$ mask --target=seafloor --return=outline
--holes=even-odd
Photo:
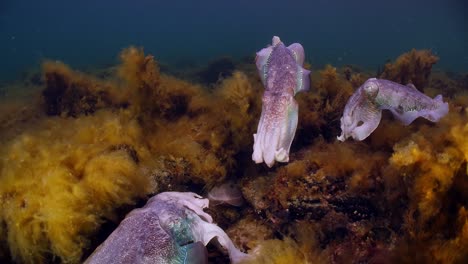
[[[366,71],[355,65],[338,68],[330,66],[320,69],[311,67],[312,90],[295,96],[299,103],[299,123],[288,164],[276,164],[271,170],[263,164],[257,165],[251,160],[253,137],[259,118],[263,88],[251,58],[239,61],[223,58],[203,68],[183,72],[160,65],[141,49],[131,47],[122,51],[119,65],[93,72],[78,72],[60,62],[45,61],[40,72],[26,73],[22,79],[1,87],[0,120],[0,263],[80,263],[102,242],[131,209],[142,206],[149,196],[164,191],[192,191],[205,195],[209,189],[228,180],[238,184],[246,201],[240,209],[222,204],[209,209],[215,220],[242,250],[256,253],[251,263],[468,263],[468,178],[467,171],[468,149],[468,75],[431,70],[438,58],[426,50],[411,50],[374,71]],[[407,127],[386,113],[376,131],[367,140],[339,142],[335,137],[340,134],[340,118],[347,99],[367,78],[376,76],[404,84],[412,83],[431,98],[440,93],[449,104],[450,113],[436,124],[420,118]],[[214,246],[209,246],[210,263],[226,263],[229,259]]]

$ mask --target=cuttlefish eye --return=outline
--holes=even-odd
[[[371,98],[375,98],[377,95],[379,89],[377,85],[377,84],[370,82],[372,83],[365,84],[364,89],[365,93]]]

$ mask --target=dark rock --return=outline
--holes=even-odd
[[[390,242],[389,240],[391,236],[392,232],[388,229],[384,227],[375,227],[371,229],[370,235],[374,240],[381,241]]]
[[[349,232],[345,227],[338,227],[333,230],[329,230],[325,231],[323,237],[320,241],[320,242],[322,248],[326,248],[331,242],[339,242],[343,240],[348,236]]]
[[[59,115],[61,111],[61,105],[64,93],[68,86],[63,76],[53,73],[47,73],[46,76],[46,87],[42,93],[45,101],[46,107],[46,115]]]
[[[45,110],[46,114],[51,116],[62,115],[74,117],[91,114],[100,108],[113,105],[113,101],[110,94],[103,89],[101,90],[88,87],[91,84],[77,82],[67,79],[67,77],[56,72],[47,72],[45,75],[45,82],[46,86],[42,93],[45,103]],[[121,107],[124,105],[117,105]]]
[[[335,210],[343,213],[347,215],[353,222],[371,218],[371,217],[376,215],[377,213],[376,209],[369,199],[361,197],[342,197],[340,198],[333,198],[327,201],[333,205]]]
[[[303,199],[299,201],[288,201],[289,205],[288,209],[290,214],[290,219],[306,219],[319,220],[323,218],[330,210],[329,206],[326,203],[319,199]]]

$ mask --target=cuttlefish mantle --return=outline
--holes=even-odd
[[[262,99],[262,110],[256,134],[254,134],[254,142],[252,159],[257,163],[265,162],[268,167],[272,167],[275,162],[288,162],[290,147],[293,141],[298,122],[298,105],[294,98],[295,94],[301,91],[308,91],[310,84],[309,76],[310,72],[302,67],[304,60],[304,50],[301,44],[295,43],[287,47],[282,43],[279,37],[275,36],[272,41],[272,45],[257,52],[256,63],[257,69],[265,89]]]
[[[411,84],[403,85],[390,81],[382,79],[371,78],[358,88],[348,101],[345,107],[344,113],[341,119],[341,128],[342,132],[337,140],[344,141],[349,137],[359,141],[363,140],[369,136],[377,127],[380,123],[382,110],[387,109],[391,111],[395,118],[402,122],[404,125],[408,125],[414,121],[417,117],[422,117],[436,123],[437,121],[448,113],[448,103],[443,101],[441,95],[438,95],[433,99],[420,92]]]

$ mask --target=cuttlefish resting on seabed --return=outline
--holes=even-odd
[[[417,117],[422,117],[432,122],[438,122],[440,118],[446,115],[449,110],[447,102],[443,102],[441,94],[432,99],[418,90],[412,84],[404,85],[387,80],[382,79],[370,78],[361,86],[356,91],[349,99],[346,105],[341,121],[341,128],[342,132],[337,140],[344,141],[349,137],[359,141],[363,140],[369,136],[377,127],[380,123],[382,110],[386,109],[391,111],[394,117],[405,125],[410,125]]]
[[[298,105],[294,98],[295,93],[309,90],[310,82],[309,76],[310,72],[302,67],[304,60],[304,50],[301,44],[295,43],[287,47],[282,43],[279,37],[275,36],[272,41],[272,45],[257,52],[256,65],[261,79],[265,89],[262,99],[262,110],[256,134],[254,134],[254,142],[252,159],[257,163],[265,162],[268,167],[272,167],[275,162],[288,162],[290,148],[294,137],[298,122]]]

